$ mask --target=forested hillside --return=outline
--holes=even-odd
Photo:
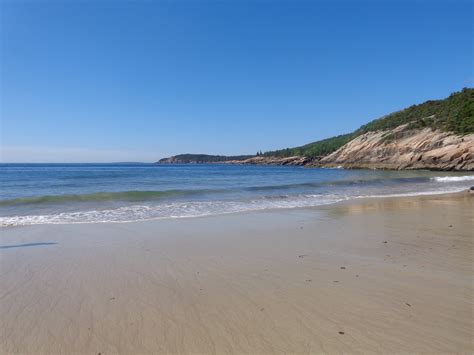
[[[451,94],[448,98],[440,100],[429,100],[424,103],[411,106],[401,111],[395,112],[365,124],[355,131],[349,134],[345,134],[311,143],[298,147],[266,152],[262,155],[269,156],[284,157],[295,156],[318,157],[327,155],[335,151],[353,139],[365,133],[376,131],[393,129],[403,124],[408,124],[406,129],[422,128],[429,127],[443,131],[452,132],[461,135],[474,133],[474,88],[466,88],[461,91]]]

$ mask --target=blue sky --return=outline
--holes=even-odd
[[[162,157],[178,153],[243,154],[294,146],[350,131],[374,118],[425,100],[446,97],[452,92],[473,84],[473,6],[471,1],[156,1],[22,1],[2,0],[1,5],[1,100],[1,161],[6,162],[61,162],[154,161]]]

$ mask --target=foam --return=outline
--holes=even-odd
[[[453,187],[439,190],[386,194],[359,195],[354,196],[330,194],[326,195],[314,194],[269,196],[246,201],[203,201],[175,202],[152,205],[139,205],[125,206],[114,209],[94,210],[75,212],[67,212],[44,215],[33,215],[0,217],[0,227],[46,224],[70,224],[93,223],[123,223],[161,219],[184,218],[198,217],[275,209],[288,209],[310,207],[331,204],[345,200],[366,198],[403,197],[440,194],[458,192],[465,188]]]
[[[397,193],[391,194],[369,195],[362,195],[355,197],[358,198],[376,198],[399,197],[412,197],[419,196],[440,195],[450,193],[455,193],[460,192],[465,190],[465,188],[453,187],[454,188],[449,188],[441,190],[434,190],[418,192]]]
[[[76,212],[69,212],[46,215],[33,215],[0,217],[0,226],[12,226],[46,224],[69,224],[90,223],[131,222],[160,219],[173,218],[184,218],[226,214],[251,211],[305,207],[309,207],[338,202],[343,199],[334,196],[310,195],[304,195],[302,196],[280,196],[280,198],[264,198],[248,201],[230,201],[180,202],[155,205],[136,205],[104,210],[95,210]]]
[[[433,180],[439,182],[454,182],[469,181],[474,180],[474,175],[469,175],[465,176],[452,176],[436,177],[430,178]]]

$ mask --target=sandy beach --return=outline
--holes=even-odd
[[[0,353],[102,353],[373,353],[472,353],[474,349],[473,279],[474,195],[460,194],[362,200],[315,208],[272,211],[197,218],[162,220],[134,223],[47,225],[1,228],[0,257]]]

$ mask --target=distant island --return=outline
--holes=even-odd
[[[310,143],[302,146],[261,153],[254,155],[228,156],[197,154],[184,154],[158,160],[157,164],[192,164],[205,163],[238,164],[291,165],[322,167],[389,169],[401,170],[407,169],[455,170],[474,171],[474,88],[465,88],[461,91],[453,93],[447,98],[440,100],[430,100],[387,115],[366,124],[353,132]]]

